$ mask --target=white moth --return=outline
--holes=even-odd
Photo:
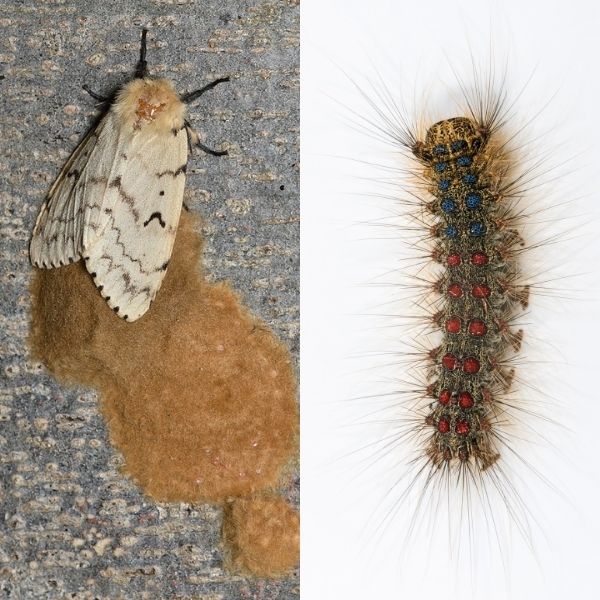
[[[188,151],[197,146],[214,155],[227,154],[211,150],[202,144],[186,119],[186,104],[227,78],[216,80],[203,88],[180,97],[169,80],[149,78],[146,73],[146,30],[143,30],[141,55],[135,78],[121,88],[106,114],[81,142],[65,165],[40,209],[30,244],[30,260],[38,268],[55,268],[82,259],[102,296],[118,316],[128,321],[135,321],[147,311],[160,288],[170,260],[183,201]]]

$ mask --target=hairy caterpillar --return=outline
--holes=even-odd
[[[452,535],[461,536],[460,529],[473,527],[468,521],[477,499],[482,501],[483,514],[490,519],[489,496],[497,492],[509,515],[526,539],[530,534],[530,513],[503,462],[515,450],[507,432],[524,411],[535,419],[535,411],[510,396],[515,373],[514,364],[524,337],[519,316],[528,306],[531,276],[523,276],[519,259],[528,248],[519,229],[531,214],[522,203],[536,170],[525,160],[517,166],[513,138],[502,131],[511,110],[501,79],[490,73],[482,84],[476,77],[472,87],[458,79],[465,104],[440,121],[416,120],[414,124],[396,107],[387,88],[375,92],[375,98],[360,90],[379,121],[370,120],[362,114],[363,125],[374,127],[404,156],[399,178],[384,178],[379,182],[391,186],[396,218],[401,216],[397,243],[409,249],[390,289],[410,295],[412,308],[401,304],[394,319],[405,327],[392,368],[408,368],[397,394],[405,398],[402,409],[394,405],[393,431],[368,450],[372,457],[382,456],[392,448],[410,456],[406,471],[393,486],[395,500],[378,527],[389,524],[405,503],[416,502],[406,534],[409,539],[418,521],[435,507],[428,519],[437,522],[440,504],[444,502]],[[452,515],[454,505],[462,506],[461,513]]]
[[[518,314],[518,305],[524,310],[528,305],[529,286],[517,284],[520,276],[517,252],[526,245],[517,227],[519,215],[511,204],[517,182],[507,178],[503,164],[507,161],[502,144],[495,144],[492,136],[502,115],[501,104],[487,114],[453,118],[436,123],[429,128],[424,141],[416,141],[410,148],[423,166],[423,180],[432,199],[424,204],[433,217],[432,230],[434,241],[431,258],[446,267],[432,286],[436,297],[431,304],[440,308],[430,315],[432,326],[443,333],[442,344],[430,351],[431,364],[427,394],[435,399],[425,420],[426,450],[432,472],[438,469],[458,469],[466,476],[474,476],[474,471],[489,469],[499,458],[502,438],[494,428],[503,412],[501,395],[510,389],[515,372],[505,367],[509,353],[520,349],[524,331],[511,325]]]
[[[471,597],[464,591],[475,588],[474,598],[560,597],[566,580],[581,590],[593,583],[580,566],[598,556],[594,541],[599,521],[590,508],[598,493],[577,468],[594,474],[593,425],[587,423],[591,403],[583,405],[589,378],[577,364],[590,364],[580,344],[591,345],[575,332],[591,314],[571,302],[575,275],[594,267],[583,266],[584,246],[596,256],[598,247],[585,237],[579,196],[586,177],[580,173],[596,138],[580,124],[597,131],[586,95],[579,93],[583,108],[574,107],[567,92],[586,89],[574,72],[563,78],[555,68],[562,56],[539,38],[551,25],[530,24],[507,52],[488,39],[478,41],[476,31],[489,31],[489,7],[465,1],[470,27],[461,22],[455,6],[437,2],[401,10],[381,1],[376,18],[357,2],[343,9],[352,26],[330,44],[326,27],[337,21],[340,4],[330,1],[330,11],[304,23],[324,22],[315,32],[317,51],[307,52],[303,67],[318,70],[304,88],[305,168],[323,178],[311,191],[311,174],[305,175],[304,194],[332,198],[330,212],[320,210],[328,262],[337,265],[316,281],[318,298],[331,297],[321,310],[330,317],[333,342],[320,351],[307,330],[303,344],[315,353],[315,364],[335,355],[318,373],[322,381],[334,372],[338,382],[326,390],[340,402],[323,407],[321,439],[330,434],[330,459],[318,481],[335,495],[321,524],[335,532],[327,551],[355,575],[350,586],[338,577],[335,592],[349,597]],[[449,151],[451,178],[435,171],[436,157],[422,154],[438,136]],[[460,150],[451,153],[450,143],[466,139],[472,165],[457,166]],[[494,183],[484,192],[461,179],[471,170]],[[536,73],[526,59],[533,40],[545,51]],[[449,195],[437,187],[443,179],[454,180],[452,203],[441,204]],[[319,73],[323,44],[335,65]],[[515,5],[512,26],[521,27],[525,7]],[[585,64],[579,51],[568,51],[570,64]],[[474,253],[487,254],[488,265],[472,264]],[[492,210],[479,219],[485,200],[493,201]],[[590,533],[576,520],[585,513]],[[497,258],[491,280],[488,274],[493,253]],[[319,97],[326,108],[311,112]],[[468,193],[480,193],[479,197],[465,205]],[[503,70],[497,56],[510,56]],[[302,267],[312,269],[308,252]],[[484,312],[494,298],[503,301]],[[309,304],[310,281],[303,291]],[[587,280],[586,297],[595,286]],[[333,318],[335,309],[349,316]],[[465,53],[464,37],[473,42]],[[353,506],[341,508],[340,497]],[[356,49],[358,38],[369,43]]]
[[[227,151],[214,151],[204,145],[186,118],[186,105],[228,78],[220,78],[198,90],[179,96],[169,80],[148,77],[146,58],[146,28],[142,32],[140,57],[134,79],[119,90],[108,111],[77,147],[57,178],[41,208],[30,244],[31,263],[38,268],[55,268],[83,259],[100,293],[118,316],[130,322],[140,318],[149,308],[160,288],[169,264],[182,206],[188,155],[195,146],[215,156],[225,155]],[[104,102],[108,101],[83,86],[93,97]]]

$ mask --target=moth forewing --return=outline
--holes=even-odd
[[[126,142],[121,147],[122,155],[117,167],[109,176],[104,202],[100,212],[91,210],[86,218],[87,237],[84,242],[86,266],[109,304],[118,315],[131,321],[138,318],[146,312],[159,289],[166,272],[176,233],[183,200],[187,155],[187,138],[180,126],[156,132],[148,129],[138,132],[134,129],[125,133]],[[94,231],[97,226],[99,235]]]

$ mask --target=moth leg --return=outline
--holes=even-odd
[[[198,133],[194,131],[191,125],[188,121],[185,121],[184,127],[185,126],[188,138],[188,145],[191,154],[194,147],[198,147],[199,148],[208,154],[215,156],[221,156],[228,155],[228,150],[220,151],[214,150],[205,145],[200,141]]]
[[[100,102],[104,103],[109,102],[110,98],[98,94],[92,90],[86,85],[84,84],[81,88],[88,93],[91,97]]]
[[[214,156],[221,156],[228,155],[228,151],[227,150],[221,151],[217,151],[210,148],[206,146],[199,141],[197,141],[195,145],[205,152]]]
[[[223,77],[225,78],[220,78],[206,85],[198,90],[186,93],[181,96],[181,100],[185,103],[190,103],[195,100],[207,91],[217,86],[220,83],[227,82],[231,81],[229,77]]]

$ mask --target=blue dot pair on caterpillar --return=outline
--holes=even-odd
[[[477,221],[469,223],[468,232],[470,236],[476,237],[480,237],[485,235],[487,229],[484,223]],[[454,225],[448,225],[444,230],[444,234],[447,238],[454,239],[458,237],[460,233],[459,229]]]

